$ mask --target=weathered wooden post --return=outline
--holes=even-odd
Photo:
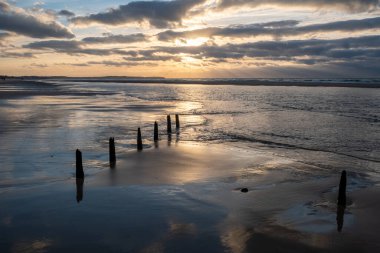
[[[345,206],[339,205],[337,207],[337,214],[336,218],[337,224],[337,231],[340,232],[342,231],[343,226],[344,222],[344,218]]]
[[[77,178],[76,181],[76,199],[78,204],[81,200],[82,202],[83,196],[83,189],[84,179],[82,178]]]
[[[180,127],[179,116],[178,114],[175,114],[176,124],[176,128],[178,131]]]
[[[337,206],[337,214],[336,218],[337,222],[337,228],[338,232],[341,232],[343,227],[344,219],[344,214],[346,206],[346,187],[347,179],[346,172],[344,169],[341,174],[341,177],[339,185],[338,205]]]
[[[167,133],[172,133],[171,123],[171,119],[170,115],[167,115]]]
[[[338,206],[339,205],[345,206],[346,204],[346,184],[347,180],[346,176],[346,172],[344,169],[341,174],[341,177],[339,185]]]
[[[115,145],[114,138],[112,137],[110,138],[109,139],[109,158],[110,166],[113,167],[115,166],[116,160]]]
[[[142,149],[143,151],[143,147],[142,140],[141,131],[139,127],[138,129],[137,142],[137,150],[141,151]]]
[[[80,178],[82,179],[84,178],[84,174],[82,162],[82,154],[80,150],[78,148],[76,151],[76,178]]]
[[[159,140],[158,135],[158,125],[156,121],[155,120],[154,127],[154,141],[157,142]]]

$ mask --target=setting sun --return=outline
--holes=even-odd
[[[175,43],[178,46],[199,46],[205,43],[210,39],[206,38],[195,38],[197,39],[192,39],[176,40]]]

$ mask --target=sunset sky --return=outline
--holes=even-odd
[[[28,0],[0,0],[0,74],[11,75],[121,76],[204,77],[256,77],[260,78],[281,77],[307,78],[380,77],[380,4],[378,0],[185,0],[163,1],[94,0],[90,1],[68,0],[46,0],[42,1]]]

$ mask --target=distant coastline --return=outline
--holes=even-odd
[[[44,80],[55,81],[82,82],[95,82],[118,83],[153,83],[176,84],[189,84],[212,85],[235,85],[258,86],[290,86],[313,87],[347,87],[370,88],[380,88],[380,78],[339,78],[334,79],[308,78],[175,78],[153,77],[132,77],[128,76],[122,77],[111,76],[101,77],[75,77],[53,76],[31,76],[13,77],[1,76],[3,81],[15,80],[34,81],[46,81]]]

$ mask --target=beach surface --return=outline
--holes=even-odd
[[[365,189],[355,189],[355,185],[362,180],[360,175],[348,174],[348,205],[342,216],[343,228],[341,232],[337,232],[337,186],[339,182],[339,174],[306,181],[304,175],[307,166],[288,159],[270,156],[256,151],[249,151],[217,145],[199,145],[161,141],[158,146],[141,152],[133,151],[118,155],[116,168],[106,168],[93,174],[86,174],[84,181],[77,180],[72,176],[62,181],[39,185],[20,187],[1,195],[1,225],[2,237],[0,241],[1,252],[196,252],[320,252],[375,252],[379,247],[378,236],[380,225],[377,213],[379,207],[378,198],[380,189],[378,185]],[[249,192],[243,193],[241,188],[247,188]]]
[[[0,252],[287,252],[378,252],[379,246],[380,220],[378,216],[380,191],[378,133],[378,92],[349,88],[334,88],[327,91],[317,88],[311,92],[306,87],[299,91],[292,88],[238,87],[225,97],[226,86],[215,87],[155,85],[137,84],[99,84],[89,83],[69,84],[24,83],[2,83],[0,99],[1,148],[0,191]],[[340,174],[343,169],[347,170],[347,206],[343,209],[336,206]],[[182,127],[168,136],[164,127],[167,115],[179,112]],[[78,147],[83,152],[84,180],[75,179],[75,151]],[[114,168],[110,167],[108,159],[108,139],[115,136],[117,162]],[[136,151],[136,127],[142,127],[144,151]],[[160,128],[160,142],[153,141],[153,121],[158,121]],[[312,107],[304,101],[315,101],[326,99]],[[262,102],[272,96],[276,96],[276,101]]]

